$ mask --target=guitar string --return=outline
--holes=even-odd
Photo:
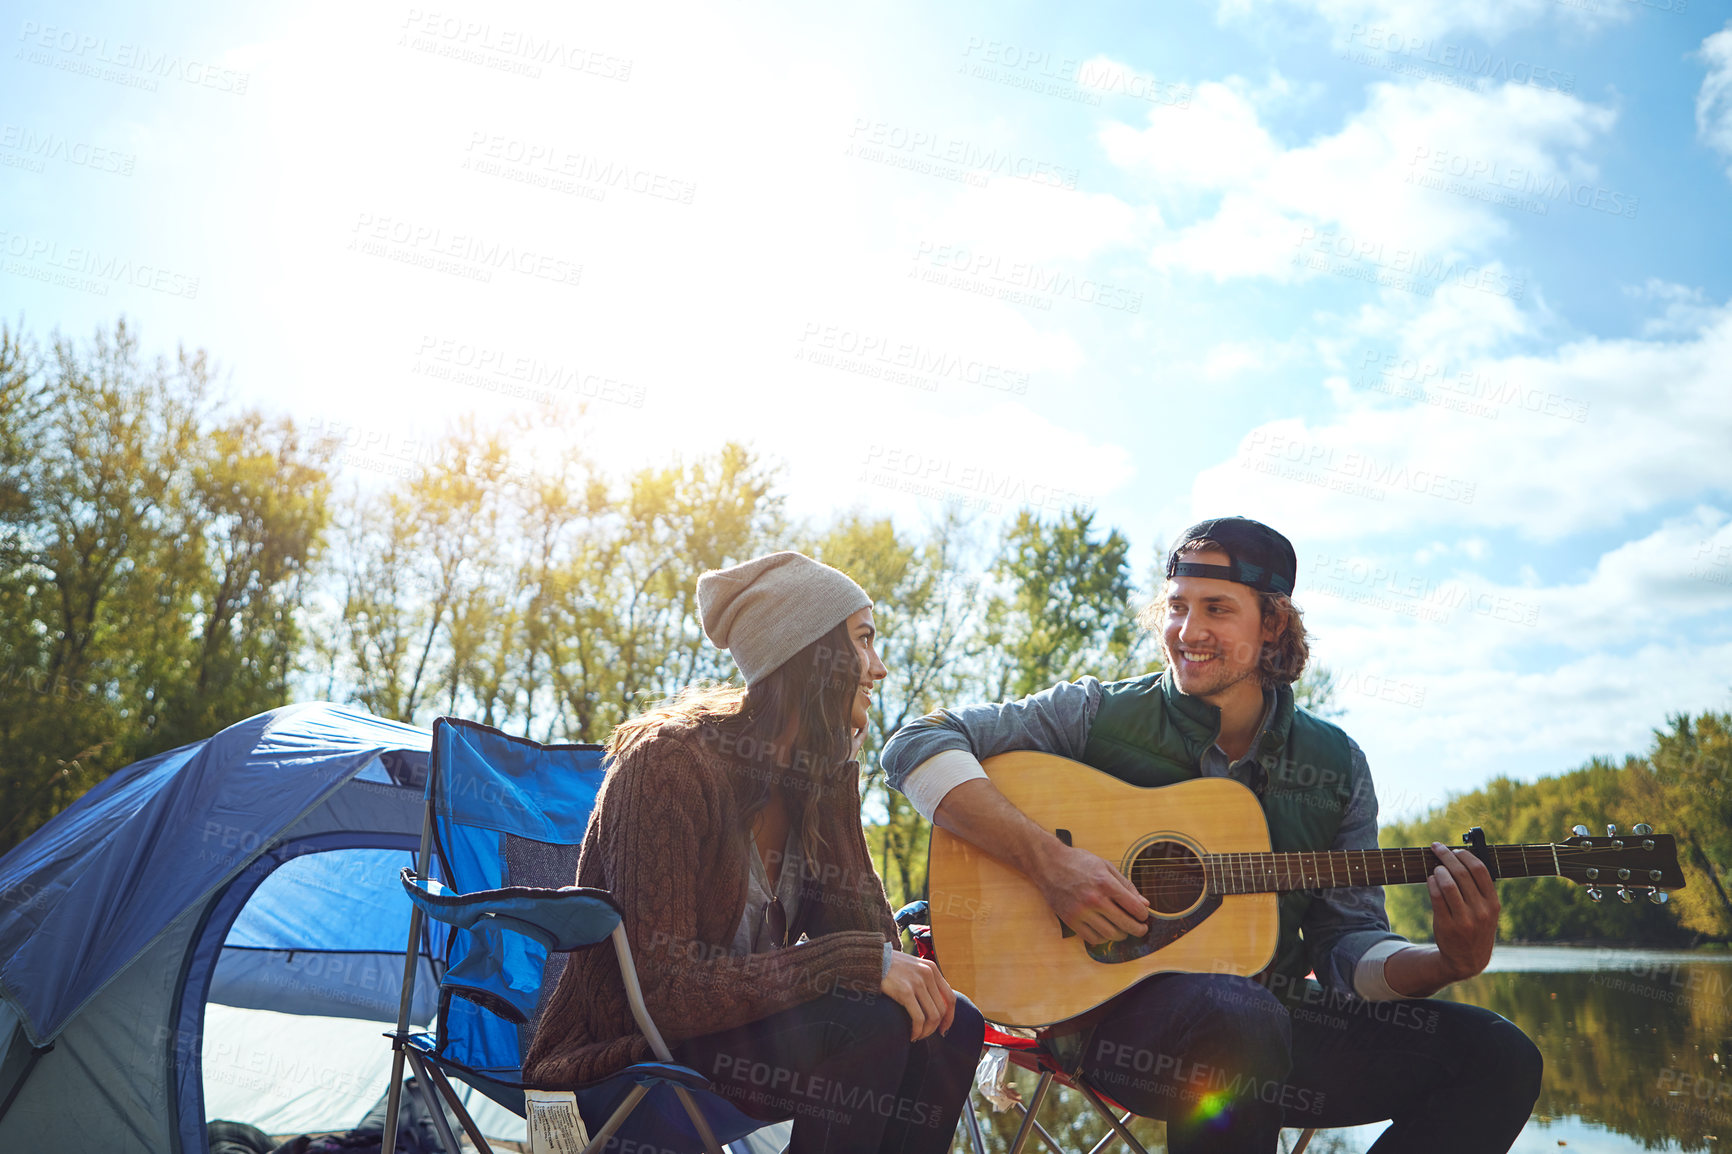
[[[1370,869],[1366,856],[1371,853],[1382,855],[1398,855],[1397,864],[1404,869],[1413,863],[1406,855],[1415,855],[1422,864],[1432,852],[1427,848],[1402,848],[1371,851],[1293,851],[1282,853],[1211,854],[1186,857],[1134,861],[1132,869],[1138,871],[1173,869],[1194,870],[1199,859],[1223,868],[1242,869],[1256,867],[1246,859],[1257,858],[1270,862],[1269,868],[1288,867],[1288,859],[1312,857],[1314,866],[1318,857],[1329,859],[1332,872],[1336,864],[1351,873],[1353,866],[1350,855],[1355,852],[1361,853],[1361,870],[1368,874]],[[1513,866],[1519,861],[1525,870],[1528,849],[1556,852],[1561,849],[1572,855],[1584,853],[1598,854],[1627,852],[1611,847],[1580,847],[1558,846],[1547,842],[1523,846],[1493,847],[1500,870],[1506,861]],[[1299,868],[1302,872],[1306,867],[1301,859]]]
[[[1189,898],[1205,887],[1221,892],[1255,892],[1273,880],[1277,889],[1311,888],[1324,880],[1321,865],[1328,865],[1330,888],[1342,886],[1337,867],[1346,871],[1348,885],[1355,884],[1350,851],[1291,851],[1284,853],[1203,854],[1200,869],[1197,856],[1136,861],[1132,866],[1133,883],[1158,897]],[[1534,876],[1526,853],[1530,848],[1551,852],[1560,875],[1563,870],[1561,848],[1568,856],[1618,854],[1628,850],[1612,846],[1560,846],[1554,843],[1530,843],[1521,845],[1488,847],[1500,872],[1508,876]],[[1389,882],[1392,865],[1406,883],[1413,884],[1429,873],[1437,859],[1428,847],[1406,847],[1375,851],[1360,851],[1362,875],[1357,884],[1372,884],[1368,854],[1379,853],[1385,883]],[[1150,877],[1150,873],[1165,873],[1179,870],[1183,877]],[[1303,858],[1312,858],[1309,870]],[[1419,878],[1409,876],[1417,867]],[[1216,867],[1211,878],[1209,865]]]

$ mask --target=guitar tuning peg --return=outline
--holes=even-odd
[[[1646,823],[1639,823],[1632,828],[1632,833],[1637,836],[1646,836],[1653,833],[1652,827]]]
[[[1571,831],[1574,836],[1586,838],[1590,836],[1590,830],[1584,825],[1578,824],[1573,826]]]
[[[1617,835],[1617,825],[1608,823],[1606,827],[1607,832],[1606,836],[1610,838],[1615,838]]]
[[[1657,905],[1665,905],[1669,900],[1669,892],[1655,888],[1650,888],[1648,895],[1650,902]]]
[[[1620,900],[1627,904],[1633,902],[1633,897],[1629,890],[1623,886],[1618,886],[1617,891]]]
[[[1603,894],[1599,887],[1588,887],[1586,893],[1590,900],[1597,903],[1602,900]]]

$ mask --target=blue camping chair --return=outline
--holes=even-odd
[[[422,840],[415,870],[402,869],[402,881],[413,905],[399,1018],[391,1038],[394,1051],[384,1133],[395,1134],[404,1062],[416,1073],[415,1084],[449,1154],[460,1149],[432,1092],[443,1097],[479,1152],[492,1150],[452,1089],[447,1074],[460,1079],[521,1116],[526,1113],[521,1067],[540,1007],[557,983],[569,950],[612,941],[633,1015],[658,1061],[634,1065],[595,1085],[573,1088],[591,1140],[584,1154],[600,1151],[613,1136],[665,1149],[722,1152],[722,1145],[763,1126],[711,1091],[705,1077],[676,1063],[645,1007],[620,912],[606,891],[572,886],[579,848],[603,775],[603,750],[597,745],[542,745],[475,722],[441,717],[434,724]],[[409,1032],[413,965],[427,917],[449,925],[434,1032]],[[440,881],[429,873],[436,857]]]

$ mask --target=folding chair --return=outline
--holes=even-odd
[[[634,1065],[595,1085],[573,1088],[591,1140],[584,1154],[600,1152],[612,1137],[664,1149],[721,1154],[721,1146],[763,1126],[714,1092],[702,1074],[676,1064],[644,1005],[620,913],[606,891],[572,886],[583,835],[603,776],[603,750],[596,745],[542,745],[475,722],[440,717],[434,724],[423,831],[416,868],[401,871],[412,905],[403,990],[396,1029],[385,1134],[395,1134],[403,1065],[408,1062],[428,1099],[436,1087],[478,1151],[493,1152],[452,1089],[447,1074],[460,1079],[521,1116],[527,1113],[521,1067],[540,1007],[556,985],[569,950],[612,941],[632,1011],[657,1060]],[[433,1033],[409,1032],[414,960],[426,932],[426,952],[445,961]],[[435,1101],[425,1102],[449,1154],[458,1154],[459,1146]]]
[[[1039,1138],[1051,1154],[1066,1154],[1038,1120],[1038,1113],[1055,1082],[1076,1092],[1106,1121],[1109,1130],[1088,1153],[1101,1154],[1115,1137],[1125,1143],[1134,1154],[1149,1154],[1127,1127],[1134,1115],[1089,1084],[1079,1073],[1069,1072],[1047,1036],[1010,1033],[988,1021],[983,1045],[1004,1048],[1011,1063],[1037,1074],[1037,1083],[1028,1103],[1014,1101],[1022,1120],[1006,1154],[1020,1154],[1031,1135]],[[929,902],[922,900],[905,905],[896,915],[897,927],[909,933],[913,949],[919,956],[936,960],[928,925],[921,924],[928,914]],[[972,1099],[965,1099],[963,1119],[977,1154],[988,1154]],[[1315,1127],[1303,1130],[1289,1154],[1303,1154],[1315,1133]]]

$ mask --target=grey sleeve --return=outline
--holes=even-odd
[[[889,784],[900,791],[904,781],[914,769],[942,751],[956,749],[971,753],[978,760],[1013,750],[1032,750],[1080,760],[1101,697],[1100,682],[1094,677],[1084,677],[1075,682],[1061,682],[1048,689],[1013,702],[971,705],[937,711],[907,724],[892,735],[879,756]]]
[[[1386,914],[1383,891],[1379,885],[1325,889],[1313,903],[1302,927],[1313,969],[1321,985],[1347,993],[1357,993],[1355,973],[1361,958],[1381,941],[1406,942],[1392,931]],[[1377,802],[1365,754],[1351,739],[1351,795],[1332,850],[1366,850],[1378,848]]]

